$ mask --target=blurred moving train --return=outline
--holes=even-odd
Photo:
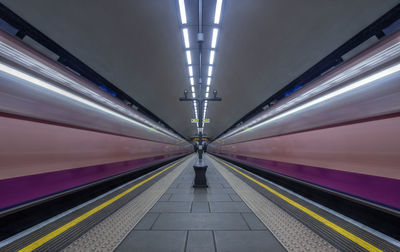
[[[63,192],[96,182],[177,158],[193,151],[193,146],[185,140],[100,89],[77,74],[31,49],[16,39],[0,31],[0,210],[17,208],[36,201],[54,197]]]
[[[350,60],[321,76],[305,87],[217,139],[209,145],[208,152],[273,174],[286,177],[292,181],[304,183],[370,204],[385,208],[396,210],[400,210],[400,32],[397,32]]]

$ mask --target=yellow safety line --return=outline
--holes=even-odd
[[[113,203],[127,194],[144,184],[158,176],[179,163],[183,161],[183,159],[178,161],[159,172],[131,187],[125,191],[119,194],[107,201],[87,212],[78,217],[62,226],[32,243],[25,247],[18,251],[31,251],[39,247],[76,225],[89,217],[94,214]]]
[[[293,206],[304,212],[342,235],[359,245],[369,251],[383,251],[376,247],[360,238],[339,226],[335,224],[314,212],[296,202],[285,196],[281,194],[275,190],[264,184],[233,167],[221,160],[217,158],[216,159],[220,162],[227,166],[248,179],[264,188]]]

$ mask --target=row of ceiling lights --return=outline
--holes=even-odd
[[[188,67],[189,79],[193,98],[197,97],[196,96],[196,92],[194,84],[194,78],[192,57],[190,49],[190,43],[188,27],[184,26],[182,29],[184,44],[186,51],[186,58]],[[218,27],[214,27],[212,33],[211,46],[208,69],[207,74],[207,84],[205,96],[207,99],[209,96],[209,94],[212,76],[213,71],[213,67],[215,56],[215,51],[217,44],[219,29]],[[216,3],[215,13],[214,20],[214,25],[219,25],[221,16],[222,0],[217,0]],[[182,25],[188,25],[187,24],[187,18],[184,0],[179,0],[179,7]],[[193,102],[195,118],[198,120],[199,118],[198,112],[197,105],[196,101]],[[203,119],[205,119],[207,110],[208,102],[204,101]],[[199,125],[197,122],[197,129],[199,130]]]

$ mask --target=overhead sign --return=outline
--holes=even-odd
[[[191,119],[191,123],[198,123],[199,121],[199,119]],[[209,123],[210,121],[210,119],[203,119],[203,123]]]

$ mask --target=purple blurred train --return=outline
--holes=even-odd
[[[208,146],[208,152],[266,171],[285,176],[290,179],[337,192],[347,197],[384,207],[400,210],[400,33],[396,33],[331,71],[321,76],[312,83],[241,125],[228,132]]]
[[[95,87],[84,79],[53,61],[46,58],[5,33],[0,32],[0,210],[11,209],[56,195],[61,192],[86,185],[121,174],[153,165],[184,155],[193,151],[192,145],[177,135],[142,115],[119,100]]]

